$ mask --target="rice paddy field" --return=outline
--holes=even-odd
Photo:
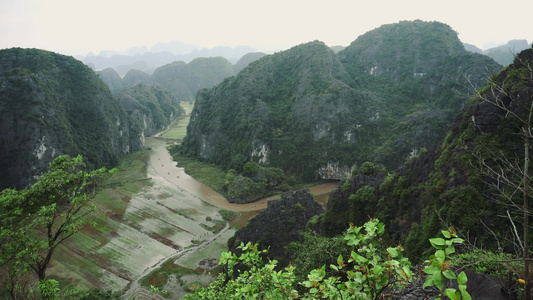
[[[207,284],[216,279],[218,262],[221,252],[227,251],[227,240],[233,236],[236,229],[245,225],[248,220],[266,207],[266,200],[241,206],[228,203],[223,196],[189,176],[172,158],[166,149],[168,145],[181,142],[186,133],[186,127],[189,120],[187,116],[177,121],[156,137],[147,138],[145,150],[131,154],[122,159],[117,170],[94,198],[98,211],[88,219],[98,225],[85,228],[57,249],[48,272],[49,279],[58,279],[62,291],[74,288],[88,289],[93,287],[122,292],[124,299],[179,299],[185,294]],[[192,103],[181,102],[188,115],[192,109]],[[324,196],[331,188],[325,186],[317,189]]]

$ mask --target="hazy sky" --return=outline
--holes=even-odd
[[[313,40],[321,40],[330,46],[339,45],[347,46],[360,35],[381,25],[407,20],[439,21],[448,24],[457,32],[462,41],[483,48],[513,39],[526,39],[531,43],[533,39],[533,30],[531,14],[533,7],[533,0],[508,0],[504,1],[482,0],[331,0],[323,1],[301,0],[128,0],[0,0],[0,49],[14,47],[39,48],[71,55],[84,55],[90,52],[98,53],[102,50],[124,50],[130,47],[145,45],[149,47],[158,42],[169,42],[175,40],[207,47],[247,45],[262,51],[278,50]]]

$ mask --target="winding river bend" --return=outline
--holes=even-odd
[[[252,211],[261,210],[266,208],[266,200],[270,199],[275,197],[265,198],[252,203],[240,204],[229,203],[226,198],[209,187],[186,174],[184,168],[179,167],[179,162],[174,162],[166,148],[167,144],[164,139],[154,138],[146,138],[146,146],[151,148],[150,155],[148,162],[147,171],[149,177],[162,179],[163,183],[177,188],[193,196],[219,208],[235,211]]]
[[[161,191],[170,195],[168,202],[163,203],[163,200],[159,200],[159,204],[165,207],[175,207],[170,210],[179,211],[179,207],[194,208],[195,216],[191,216],[199,223],[205,223],[205,217],[220,209],[224,209],[239,212],[238,217],[251,214],[266,209],[268,200],[278,197],[276,196],[262,199],[253,203],[243,204],[237,204],[229,203],[224,197],[207,186],[186,174],[184,169],[179,166],[179,162],[175,162],[167,150],[167,140],[156,137],[146,138],[146,146],[151,148],[147,166],[147,176],[151,178],[153,183],[151,189]],[[184,237],[179,236],[169,237],[182,247],[173,251],[168,251],[163,255],[158,256],[156,260],[148,260],[139,272],[133,276],[123,290],[124,299],[159,299],[159,296],[149,292],[141,286],[141,280],[153,271],[159,269],[168,259],[173,259],[175,264],[182,265],[188,265],[188,268],[194,269],[198,267],[198,263],[203,259],[216,259],[225,248],[226,240],[234,234],[234,230],[227,223],[224,228],[216,234],[191,226],[189,230],[189,234]],[[331,182],[313,186],[310,190],[318,199],[325,198],[330,192],[336,188],[337,184]],[[167,283],[161,290],[172,291],[173,299],[177,299],[184,294],[184,287],[176,283]],[[190,239],[200,240],[200,244],[192,244]],[[173,223],[177,226],[184,227],[179,223]],[[195,278],[196,282],[203,280]]]

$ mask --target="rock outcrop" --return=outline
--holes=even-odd
[[[290,259],[290,254],[287,253],[286,248],[290,242],[297,241],[303,241],[300,231],[305,230],[308,222],[310,218],[323,212],[322,206],[314,201],[312,194],[304,190],[283,193],[280,200],[269,200],[267,209],[249,221],[247,225],[236,232],[233,245],[229,245],[231,250],[235,252],[238,245],[242,242],[247,243],[247,242],[258,243],[262,249],[269,248],[269,257],[279,260],[281,265],[287,265]]]

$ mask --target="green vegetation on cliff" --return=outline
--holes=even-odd
[[[499,69],[499,65],[485,56],[467,52],[452,29],[444,23],[413,21],[382,26],[362,36],[337,54],[324,44],[317,41],[296,46],[291,49],[262,57],[245,68],[235,77],[228,78],[214,88],[199,92],[181,152],[239,171],[250,160],[283,169],[288,175],[295,175],[298,179],[313,180],[318,177],[339,179],[349,174],[350,169],[367,161],[375,161],[394,171],[406,159],[421,149],[437,144],[444,136],[446,127],[467,103],[467,77],[474,86],[482,86],[487,76]]]
[[[56,157],[63,154],[74,156],[79,154],[84,157],[88,166],[92,168],[107,167],[114,167],[122,155],[142,149],[145,136],[152,135],[169,124],[171,120],[184,113],[178,102],[172,95],[158,87],[139,86],[124,91],[120,96],[120,101],[111,93],[107,85],[87,66],[73,58],[42,50],[13,48],[0,51],[0,129],[3,133],[0,139],[0,188],[13,187],[21,188],[28,186],[47,170],[48,164]],[[111,69],[100,76],[114,75]]]
[[[0,129],[3,133],[0,139],[0,187],[23,187],[32,182],[35,175],[43,174],[51,160],[60,154],[83,155],[90,167],[114,166],[120,156],[128,152],[129,138],[127,116],[106,85],[86,66],[73,58],[41,50],[13,48],[0,51],[0,125]]]
[[[152,86],[143,84],[139,84],[134,87],[123,90],[117,96],[123,108],[128,114],[131,125],[130,128],[130,134],[137,136],[151,136],[167,127],[177,117],[185,114],[184,109],[180,106],[180,102],[168,91],[158,86]],[[143,141],[139,139],[138,141],[132,141],[132,148],[139,148]]]
[[[511,236],[512,221],[519,227],[521,223],[521,209],[511,203],[520,203],[522,195],[517,188],[504,188],[504,177],[520,186],[523,180],[513,166],[524,166],[524,141],[520,134],[523,129],[519,119],[506,117],[513,114],[522,115],[525,107],[529,108],[532,100],[532,81],[533,49],[521,53],[515,63],[504,69],[499,75],[491,77],[491,84],[477,91],[478,97],[471,101],[450,129],[441,146],[423,152],[403,165],[397,173],[388,176],[380,171],[365,175],[357,174],[348,179],[346,184],[331,195],[327,211],[321,220],[324,232],[329,235],[340,234],[349,222],[360,224],[369,215],[377,217],[388,226],[387,240],[404,242],[407,254],[415,260],[427,255],[427,239],[436,234],[441,227],[453,225],[460,232],[467,234],[471,242],[485,249],[501,250],[514,253],[514,246],[506,237]],[[481,98],[494,97],[506,106],[509,113]],[[498,169],[498,178],[492,177],[488,168]],[[512,99],[522,99],[517,102]]]

